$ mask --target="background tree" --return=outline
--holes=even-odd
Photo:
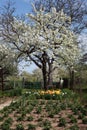
[[[1,44],[0,42],[0,79],[2,90],[4,89],[4,84],[3,83],[5,79],[8,75],[11,75],[15,72],[17,72],[17,65],[15,61],[15,55],[11,50],[11,49],[4,44]]]
[[[42,82],[42,78],[43,80],[41,69],[35,69],[32,74],[35,78],[37,82]]]

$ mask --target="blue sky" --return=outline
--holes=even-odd
[[[16,14],[20,15],[21,14],[25,14],[29,12],[31,12],[32,4],[31,6],[32,0],[10,0],[13,1],[15,4],[14,5],[16,9]],[[4,5],[5,5],[8,0],[0,0],[0,7]]]
[[[28,13],[30,13],[32,9],[32,4],[31,6],[32,0],[10,0],[13,1],[15,3],[14,6],[16,9],[15,15],[16,13],[16,15],[20,15]],[[19,66],[20,73],[23,71],[27,71],[31,73],[32,73],[32,71],[37,67],[33,64],[29,65],[29,68],[28,66],[26,67],[24,62],[21,62]],[[0,7],[4,7],[2,6],[5,5],[8,0],[0,0]]]

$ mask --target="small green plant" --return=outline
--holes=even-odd
[[[53,126],[51,126],[51,122],[50,121],[46,119],[46,120],[42,122],[43,124],[43,130],[51,130],[49,129]]]
[[[54,113],[53,112],[49,112],[48,115],[51,119],[52,118],[54,117]]]
[[[22,124],[17,124],[16,129],[17,130],[24,130],[24,128]]]
[[[24,118],[26,115],[26,111],[22,111],[21,116]]]
[[[46,95],[43,95],[46,100],[48,100],[52,99],[52,95],[48,94],[44,94]]]
[[[18,116],[17,119],[17,121],[23,121],[23,117],[22,116]]]
[[[8,118],[4,121],[9,124],[12,124],[13,120],[13,119],[9,117],[10,118]]]
[[[28,130],[36,130],[36,126],[32,124],[28,124]]]
[[[46,104],[45,103],[45,101],[43,100],[39,103],[42,105]]]
[[[69,122],[73,123],[77,123],[77,119],[73,116],[71,117],[71,121]]]
[[[5,122],[1,125],[1,130],[10,130],[10,124],[9,124]]]
[[[3,116],[0,116],[0,121],[3,121],[4,117],[3,119]]]
[[[51,128],[49,125],[48,126],[44,126],[43,130],[50,130]]]
[[[72,106],[72,108],[71,108],[74,113],[74,115],[78,115],[79,113],[78,108],[76,106]]]
[[[66,109],[66,104],[62,103],[60,106],[61,109],[64,110]]]
[[[79,130],[79,127],[76,125],[72,125],[74,126],[71,126],[69,130]]]
[[[85,116],[82,120],[83,124],[87,124],[87,118]]]
[[[61,110],[61,108],[57,106],[55,109],[55,114],[58,114]]]
[[[64,126],[66,125],[66,121],[65,118],[60,118],[59,121],[59,125],[57,126],[61,126],[59,127]]]
[[[87,110],[84,108],[82,108],[81,111],[82,114],[86,116],[87,116]]]
[[[32,116],[28,116],[27,119],[27,121],[33,121],[33,117]]]
[[[83,119],[84,117],[84,115],[83,114],[79,114],[78,119]]]
[[[68,117],[69,118],[71,119],[73,115],[71,114],[69,114]]]
[[[7,106],[3,108],[4,112],[8,111],[8,106]]]
[[[43,118],[41,116],[38,120],[39,122],[43,120]]]
[[[4,112],[3,118],[4,117],[8,117],[8,112]]]
[[[41,106],[38,106],[37,110],[36,108],[36,113],[39,114],[40,114],[42,110]]]
[[[51,110],[52,106],[49,104],[45,106],[46,110],[46,112],[52,111]]]
[[[26,109],[26,113],[30,113],[34,108],[32,105],[28,105],[28,108]]]

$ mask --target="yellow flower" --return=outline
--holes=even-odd
[[[40,94],[60,94],[61,92],[61,90],[49,90],[45,91],[40,91]]]
[[[45,94],[45,92],[44,91],[40,91],[40,94]]]
[[[56,94],[60,94],[62,92],[60,90],[56,90],[55,93]]]

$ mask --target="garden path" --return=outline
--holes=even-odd
[[[13,100],[9,100],[5,102],[0,104],[0,110],[4,108],[5,106],[9,106],[12,101]]]
[[[8,106],[12,103],[10,102],[14,102],[17,101],[17,97],[12,98],[6,97],[4,97],[0,99],[0,110],[7,106]]]

